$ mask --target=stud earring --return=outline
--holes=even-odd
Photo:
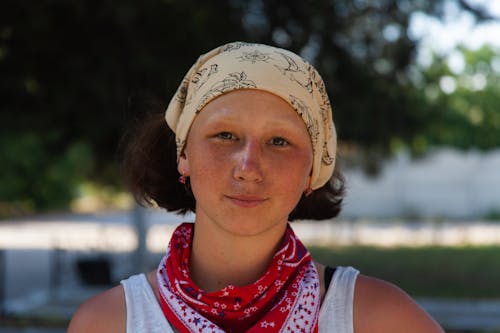
[[[178,180],[180,184],[181,183],[182,184],[186,184],[186,176],[182,175],[181,175]]]

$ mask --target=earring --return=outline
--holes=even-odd
[[[309,187],[304,191],[304,195],[307,197],[310,196],[313,192],[313,190]]]
[[[180,184],[181,183],[182,184],[186,184],[186,176],[182,175],[181,175],[178,180]]]

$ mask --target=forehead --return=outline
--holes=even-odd
[[[282,98],[272,93],[263,90],[251,89],[241,89],[229,92],[217,97],[202,108],[196,118],[210,118],[211,120],[229,118],[243,118],[247,121],[250,117],[253,121],[266,120],[270,121],[274,120],[292,124],[299,124],[304,127],[303,121],[294,108],[286,101]]]

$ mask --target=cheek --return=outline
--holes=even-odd
[[[194,152],[193,150],[189,160],[192,180],[201,182],[209,180],[213,182],[215,178],[220,178],[225,166],[227,167],[229,160],[229,156],[218,151],[209,145],[203,145],[198,147]]]
[[[277,159],[273,164],[273,169],[275,170],[276,176],[280,178],[290,192],[291,188],[297,187],[297,191],[301,192],[308,187],[310,175],[312,168],[312,158],[306,153],[302,154],[298,154]]]

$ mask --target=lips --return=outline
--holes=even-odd
[[[233,195],[231,196],[226,196],[227,200],[228,199],[234,204],[241,207],[248,208],[256,207],[260,205],[265,202],[267,198],[257,196],[245,195]]]

